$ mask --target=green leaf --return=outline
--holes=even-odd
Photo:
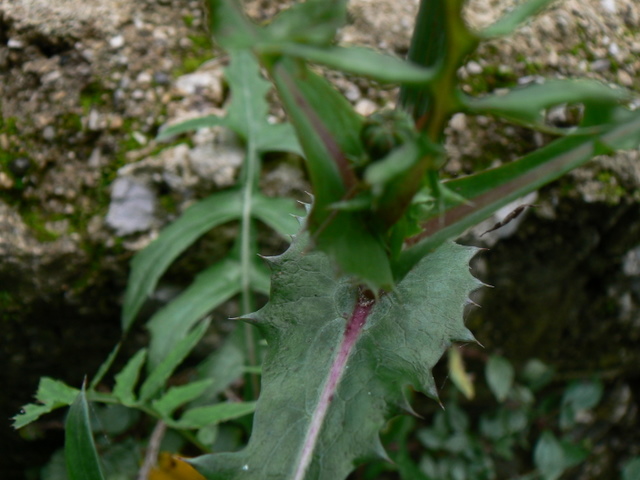
[[[513,385],[515,373],[514,369],[510,362],[502,356],[492,355],[487,362],[485,368],[485,376],[490,389],[498,401],[502,402],[505,400]]]
[[[161,417],[166,420],[170,418],[174,411],[181,406],[198,398],[214,383],[212,379],[206,379],[202,380],[196,381],[187,384],[170,388],[167,393],[160,398],[152,402],[152,406]]]
[[[36,396],[37,400],[45,404],[54,404],[69,405],[74,402],[79,392],[79,390],[69,386],[63,382],[46,377],[41,377]]]
[[[281,123],[279,124],[270,124],[256,132],[256,147],[258,151],[262,153],[267,152],[289,152],[301,156],[303,155],[301,148],[292,125],[288,123]]]
[[[564,453],[560,443],[550,431],[545,431],[541,436],[536,444],[534,451],[534,462],[537,468],[541,473],[544,480],[557,480],[565,469]]]
[[[269,108],[265,98],[270,88],[270,84],[261,78],[258,63],[250,53],[240,50],[235,50],[231,53],[232,59],[230,66],[225,69],[225,75],[230,84],[231,92],[231,99],[227,115],[223,117],[211,115],[191,119],[162,129],[156,140],[161,141],[182,133],[199,129],[217,126],[223,126],[230,129],[246,142],[251,143],[248,147],[255,153],[262,153],[270,151],[291,152],[300,155],[302,153],[293,128],[289,123],[272,124],[267,121]]]
[[[214,380],[212,387],[203,395],[202,399],[198,399],[193,403],[199,406],[204,404],[213,403],[217,396],[219,394],[227,388],[244,373],[244,363],[245,359],[241,345],[243,339],[241,328],[236,328],[231,334],[228,340],[218,349],[212,352],[197,368],[197,378],[202,379],[210,378]]]
[[[196,323],[214,309],[240,292],[242,287],[240,281],[240,264],[236,259],[227,258],[207,268],[197,275],[193,283],[176,298],[163,308],[154,314],[147,324],[151,337],[149,348],[149,361],[148,368],[152,370],[174,349],[176,344],[183,339]]]
[[[355,187],[357,180],[347,158],[360,158],[365,154],[359,135],[363,120],[353,111],[349,103],[324,79],[290,59],[281,59],[273,69],[272,75],[282,101],[297,132],[304,152],[314,189],[314,204],[308,223],[317,246],[328,253],[342,271],[359,277],[375,291],[382,287],[391,287],[393,281],[386,248],[380,235],[371,229],[371,222],[358,212],[334,211],[332,204],[343,200],[349,188]],[[354,255],[353,245],[358,245],[358,253]]]
[[[415,244],[401,253],[395,272],[396,278],[400,278],[421,258],[444,242],[461,234],[468,228],[487,218],[498,209],[547,184],[574,168],[583,164],[601,152],[601,143],[612,149],[628,149],[637,147],[640,143],[640,112],[629,112],[625,119],[605,128],[601,135],[570,135],[555,141],[518,160],[498,167],[444,183],[454,193],[469,200],[466,204],[447,204],[443,212],[434,212],[433,216],[422,225],[424,230]]]
[[[148,401],[160,391],[173,372],[182,362],[200,340],[205,333],[209,325],[209,320],[204,320],[197,326],[184,338],[177,343],[173,350],[166,355],[158,365],[150,374],[141,387],[139,397],[139,402],[143,403]]]
[[[324,211],[326,206],[341,199],[347,190],[344,181],[349,175],[353,176],[346,156],[359,158],[365,153],[358,136],[363,122],[345,98],[341,95],[323,78],[290,59],[282,59],[277,63],[272,72],[276,87],[300,141],[314,188],[314,206],[317,210],[317,222],[321,223],[330,213]]]
[[[341,71],[370,78],[382,83],[394,83],[423,84],[428,82],[433,78],[434,72],[430,69],[419,66],[389,55],[383,54],[372,49],[357,47],[336,47],[320,48],[301,44],[285,43],[264,46],[262,52],[283,54],[313,63],[317,63]]]
[[[231,64],[224,72],[231,86],[231,100],[225,118],[210,117],[194,120],[186,126],[198,125],[200,121],[223,125],[232,130],[247,144],[247,157],[243,171],[243,188],[219,192],[187,209],[180,218],[164,229],[156,240],[135,256],[124,302],[122,322],[123,330],[128,330],[147,297],[151,294],[161,276],[172,262],[198,238],[210,229],[232,220],[254,218],[252,209],[257,203],[261,215],[279,230],[290,230],[293,222],[273,220],[274,212],[268,211],[271,207],[283,210],[291,206],[291,202],[277,200],[266,201],[261,197],[255,197],[254,186],[257,182],[260,173],[258,153],[271,149],[300,151],[291,126],[287,124],[272,125],[267,121],[268,107],[265,97],[271,87],[260,75],[259,65],[250,52],[233,50],[231,54]],[[213,2],[212,8],[230,9],[226,2]],[[169,127],[163,133],[178,133]],[[243,229],[240,238],[251,234]]]
[[[13,418],[13,429],[19,429],[35,421],[43,415],[48,413],[57,408],[65,405],[62,404],[58,405],[54,404],[28,404],[23,406],[19,414],[15,415]]]
[[[437,71],[433,85],[417,85],[405,84],[401,86],[399,104],[426,128],[431,118],[442,124],[444,119],[435,110],[445,111],[451,109],[456,100],[455,89],[457,82],[457,72],[465,58],[476,47],[478,39],[466,26],[462,13],[465,0],[421,0],[408,55],[409,62]],[[445,128],[443,124],[437,128]]]
[[[408,416],[400,416],[390,422],[384,433],[384,443],[397,445],[398,448],[390,452],[392,461],[397,465],[398,472],[402,480],[431,480],[421,470],[412,457],[412,449],[410,445],[413,441],[413,433],[416,429],[416,423],[415,418]],[[382,472],[374,477],[365,475],[365,478],[380,478]],[[386,470],[388,465],[382,466]]]
[[[602,397],[604,389],[601,381],[581,381],[571,383],[565,391],[562,398],[560,418],[560,424],[563,429],[569,428],[575,424],[576,418],[579,413],[593,408],[598,405]]]
[[[535,391],[547,385],[551,380],[554,374],[553,368],[547,365],[538,359],[530,359],[525,365],[522,372],[523,380],[529,385],[531,389]]]
[[[270,275],[268,269],[262,264],[256,264],[251,272],[251,276],[250,280],[251,288],[256,292],[268,296],[270,291]]]
[[[496,22],[481,32],[480,35],[485,38],[491,38],[508,35],[515,31],[520,24],[528,20],[554,1],[555,0],[525,0],[514,7]]]
[[[529,424],[528,414],[525,408],[514,409],[510,408],[500,408],[493,416],[482,415],[480,423],[480,431],[483,436],[496,441],[514,435],[527,429]]]
[[[255,149],[259,148],[256,142],[259,134],[261,138],[268,138],[268,130],[274,126],[267,122],[269,107],[265,98],[272,86],[260,76],[260,67],[257,61],[249,51],[241,50],[232,50],[231,55],[231,63],[225,70],[225,75],[231,87],[231,100],[225,121],[226,125],[248,142],[248,149]],[[267,131],[260,134],[261,129]]]
[[[265,98],[272,85],[261,77],[259,64],[250,51],[240,50],[231,50],[232,59],[230,65],[225,70],[225,75],[231,87],[231,101],[228,108],[228,112],[224,120],[225,125],[241,137],[247,144],[248,153],[250,157],[260,151],[275,150],[300,152],[292,127],[287,124],[270,124],[267,120],[269,112],[269,106]]]
[[[108,371],[111,367],[116,357],[120,350],[122,343],[119,341],[110,353],[105,361],[101,365],[98,370],[96,374],[90,383],[89,390],[94,390],[102,380]]]
[[[606,106],[612,108],[624,101],[630,100],[631,96],[630,92],[621,88],[613,88],[599,81],[582,79],[562,79],[560,80],[548,80],[541,84],[534,84],[516,88],[500,94],[490,94],[479,98],[463,96],[463,103],[470,112],[476,114],[486,114],[499,116],[513,122],[527,126],[537,126],[552,129],[544,124],[545,109],[562,104],[583,104],[587,111],[592,107],[602,108]],[[607,121],[606,117],[601,120]]]
[[[117,403],[108,403],[104,405],[93,403],[90,412],[90,417],[94,433],[101,433],[111,437],[123,434],[133,427],[139,421],[141,412],[137,409],[133,408]],[[87,394],[87,401],[93,402],[92,396]],[[106,467],[105,472],[108,476],[108,470]],[[105,468],[104,458],[102,458]]]
[[[262,32],[253,25],[245,16],[240,7],[240,3],[236,0],[209,0],[209,18],[211,29],[215,39],[219,45],[226,49],[233,48],[250,48],[263,37]]]
[[[254,412],[256,406],[256,402],[237,402],[233,403],[228,403],[218,404],[194,408],[186,411],[175,425],[179,428],[184,428],[191,429],[200,428],[239,418]]]
[[[640,476],[640,457],[635,457],[627,462],[623,468],[621,480],[637,480]]]
[[[347,19],[346,0],[309,0],[302,3],[297,3],[281,13],[266,27],[266,34],[271,41],[281,41],[307,43],[315,45],[327,45],[332,42],[337,30],[345,24]]]
[[[104,478],[95,446],[89,416],[89,410],[84,388],[83,388],[70,408],[65,425],[65,457],[68,475],[70,480],[103,480]]]
[[[107,480],[127,480],[136,478],[141,465],[143,461],[141,448],[137,440],[131,437],[124,438],[105,446],[101,445],[100,458],[104,474]]]
[[[31,404],[25,405],[20,413],[13,418],[14,422],[13,427],[17,429],[21,428],[36,420],[41,416],[55,409],[72,404],[75,400],[80,390],[71,387],[60,381],[52,379],[48,377],[42,377],[40,380],[35,398],[40,404]]]
[[[152,293],[159,279],[173,261],[205,232],[217,226],[240,217],[242,213],[242,200],[239,190],[229,190],[217,193],[189,207],[180,217],[161,232],[157,239],[134,257],[124,302],[122,321],[122,327],[124,331],[128,330],[147,297]]]
[[[118,398],[124,405],[131,405],[135,404],[136,400],[134,392],[134,388],[138,380],[141,369],[147,355],[147,349],[141,349],[129,360],[121,372],[115,376],[115,383],[113,391],[114,396]]]
[[[351,278],[335,279],[331,262],[322,252],[308,250],[308,236],[300,233],[286,253],[270,260],[273,270],[271,299],[267,306],[245,319],[260,328],[270,347],[263,366],[262,389],[254,417],[253,431],[247,447],[242,452],[207,455],[193,461],[207,478],[231,480],[263,478],[312,479],[343,479],[363,458],[386,457],[377,434],[389,417],[407,405],[403,390],[409,385],[433,397],[437,396],[436,386],[430,370],[454,340],[473,341],[473,337],[463,324],[462,315],[469,291],[479,286],[479,282],[469,274],[468,260],[475,254],[475,249],[448,243],[426,258],[398,284],[396,289],[377,300],[365,297]]]
[[[225,126],[224,118],[214,115],[206,115],[208,116],[199,117],[188,120],[162,128],[156,137],[156,141],[160,142],[171,138],[180,134],[204,128],[210,128],[216,126]]]
[[[286,238],[294,234],[299,229],[299,224],[294,215],[301,215],[301,210],[294,200],[286,198],[267,197],[257,193],[253,198],[252,208],[254,217],[267,225],[281,235]]]

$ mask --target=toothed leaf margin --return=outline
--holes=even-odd
[[[257,479],[332,480],[345,478],[360,462],[386,455],[379,439],[379,432],[389,418],[407,407],[403,392],[408,385],[437,399],[437,392],[431,369],[454,341],[476,341],[470,331],[464,326],[463,313],[470,292],[482,284],[470,274],[468,262],[478,250],[452,243],[446,243],[419,262],[391,292],[366,301],[352,278],[338,278],[327,256],[323,252],[309,250],[306,232],[295,237],[289,251],[267,260],[272,270],[271,300],[263,309],[242,319],[258,326],[270,346],[263,368],[262,391],[255,413],[253,432],[247,447],[240,452],[205,455],[191,461],[208,479],[241,480]]]

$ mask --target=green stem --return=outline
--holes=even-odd
[[[104,404],[123,405],[120,400],[111,395],[89,390],[87,393],[87,400],[93,402],[99,402]],[[174,429],[187,440],[202,451],[204,453],[209,453],[208,447],[199,441],[193,433],[184,429]],[[136,408],[149,416],[163,422],[167,420],[163,418],[152,408],[138,403],[133,405],[125,405],[130,408]]]
[[[443,3],[448,0],[422,0],[419,9],[408,55],[408,60],[421,66],[435,68],[442,61],[441,56],[444,51],[445,31],[443,12]],[[410,113],[416,119],[421,117],[428,112],[432,98],[432,92],[424,86],[402,85],[400,92],[399,105]]]
[[[252,263],[257,253],[257,248],[255,228],[252,211],[254,195],[258,187],[260,171],[260,158],[252,140],[249,140],[247,146],[247,158],[241,175],[242,191],[242,211],[240,223],[240,234],[238,242],[241,275],[240,279],[241,285],[240,302],[241,316],[252,312],[255,308],[254,298],[251,286],[251,279]],[[256,367],[258,363],[257,342],[251,325],[245,323],[244,328],[245,345],[249,366]],[[249,375],[254,398],[257,398],[259,387],[258,375],[254,374]],[[249,131],[248,139],[252,139],[256,136]]]

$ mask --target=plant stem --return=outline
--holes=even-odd
[[[140,480],[148,480],[149,474],[157,461],[160,445],[165,434],[167,426],[162,420],[159,420],[156,425],[151,435],[145,456],[144,462],[139,471],[137,479]]]
[[[260,160],[256,147],[250,139],[247,146],[247,157],[242,174],[242,193],[243,197],[239,244],[239,248],[241,276],[240,280],[241,284],[240,302],[241,306],[241,315],[246,315],[254,310],[255,306],[251,284],[252,263],[257,253],[255,226],[252,216],[253,197],[258,185],[260,169]],[[254,367],[258,365],[258,359],[255,336],[251,325],[245,323],[244,328],[245,345],[249,366]],[[259,383],[256,373],[249,374],[254,399],[258,397]],[[248,139],[256,138],[251,131]]]
[[[297,464],[293,480],[303,480],[311,460],[323,424],[329,408],[332,402],[339,383],[346,370],[349,357],[359,337],[360,333],[375,302],[367,293],[361,293],[360,297],[356,303],[352,314],[346,326],[342,342],[332,364],[311,420]]]

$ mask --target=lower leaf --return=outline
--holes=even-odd
[[[70,480],[103,480],[104,478],[95,446],[89,416],[89,411],[88,404],[85,392],[83,388],[70,408],[65,425],[65,457],[67,468],[67,472]]]
[[[239,452],[206,455],[191,461],[209,479],[233,480],[248,479],[336,480],[344,478],[361,462],[376,457],[387,458],[379,438],[379,431],[390,417],[409,407],[403,393],[407,384],[435,398],[437,393],[431,369],[453,341],[474,341],[474,337],[464,325],[462,315],[470,291],[481,283],[469,274],[468,262],[477,249],[447,243],[425,258],[390,292],[374,297],[366,293],[350,278],[335,278],[331,262],[324,253],[307,250],[308,237],[300,234],[285,254],[269,260],[273,270],[271,300],[264,308],[244,319],[258,326],[269,344],[269,351],[263,367],[263,386],[254,417],[253,433],[247,447]]]

